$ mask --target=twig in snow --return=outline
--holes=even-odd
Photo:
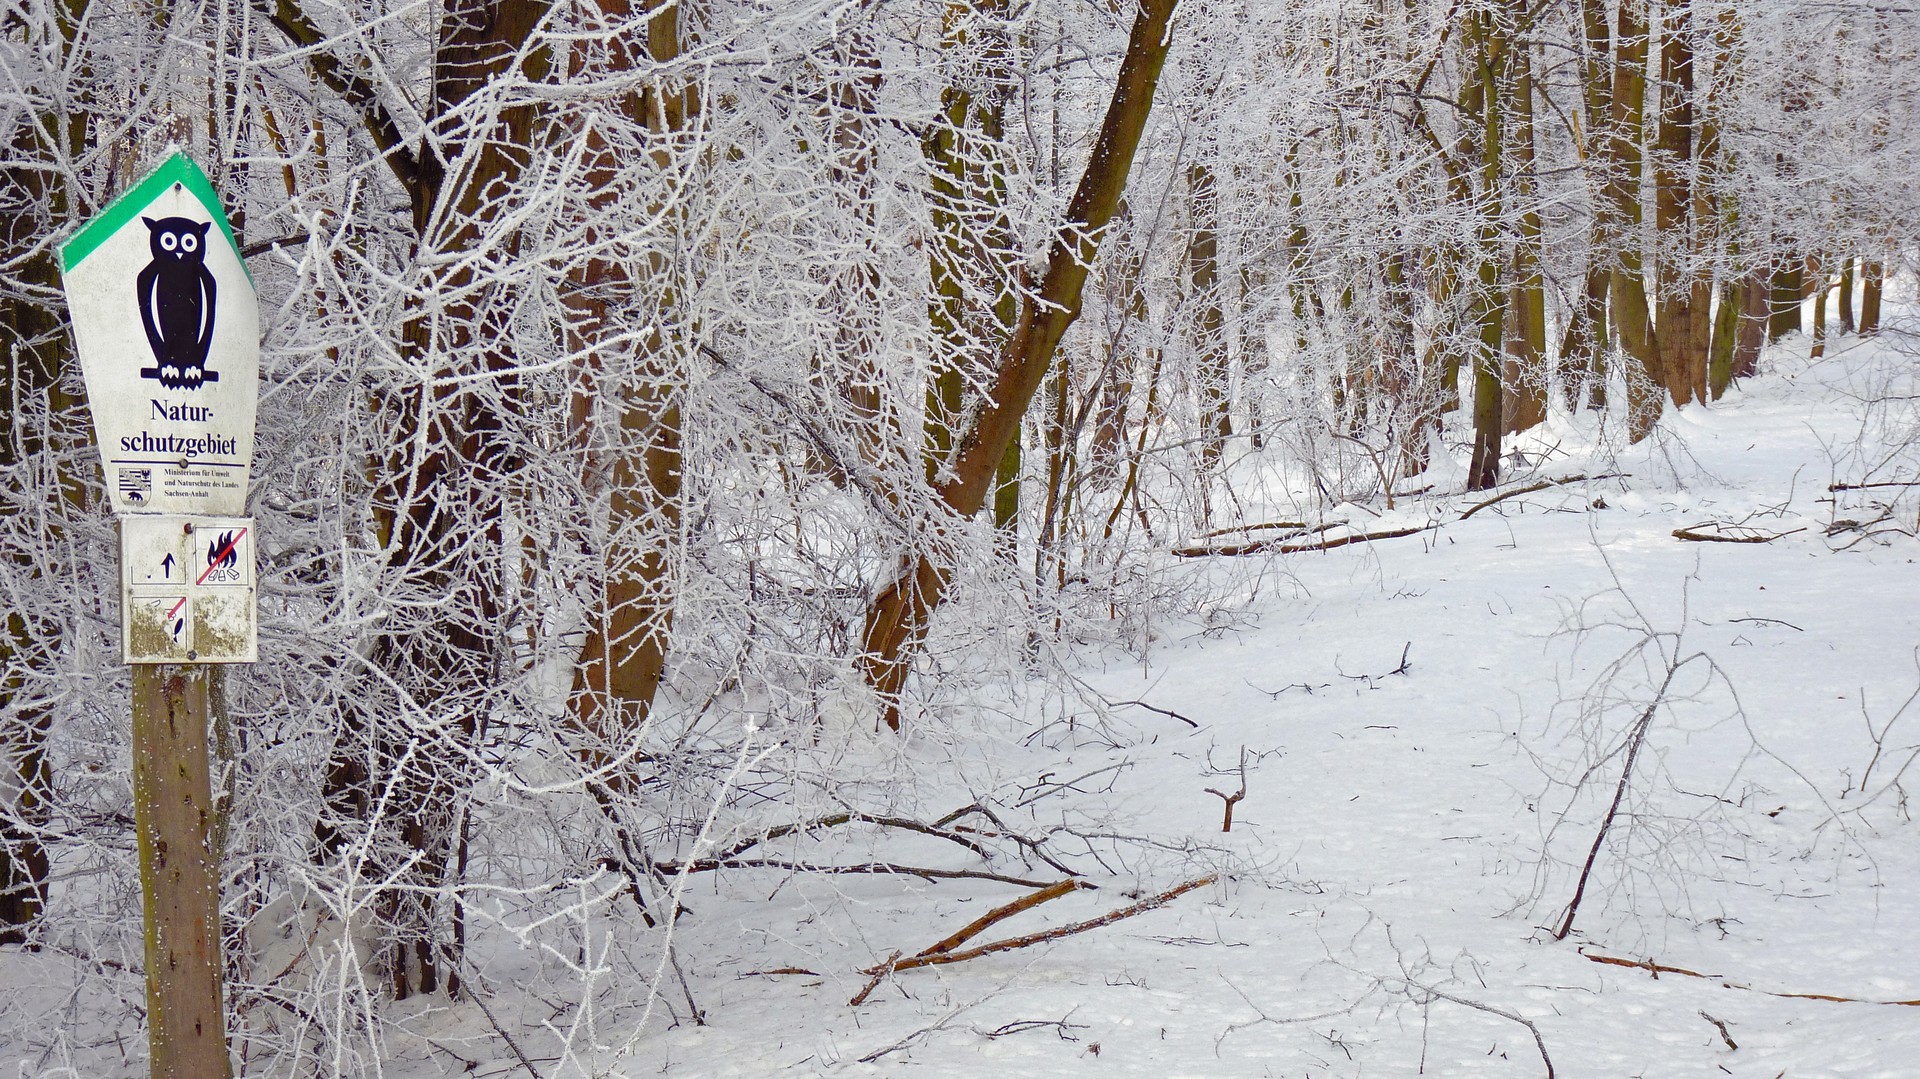
[[[1429,986],[1409,981],[1408,986],[1433,997],[1485,1012],[1517,1023],[1527,1028],[1533,1037],[1546,1069],[1546,1079],[1555,1079],[1556,1073],[1543,1038],[1537,1025],[1532,1021],[1514,1012],[1468,998],[1457,996]]]
[[[1072,1029],[1088,1029],[1086,1025],[1067,1022],[1078,1006],[1068,1011],[1061,1019],[1056,1021],[1038,1020],[1019,1020],[1007,1023],[990,1031],[975,1028],[976,1033],[985,1038],[997,1038],[1049,1027],[1054,1028],[1059,1038],[1066,1041],[1079,1040],[1068,1032]]]
[[[513,1038],[501,1025],[488,1007],[481,992],[470,992],[470,997],[479,1008],[495,1032],[500,1037],[527,1072],[536,1079],[544,1079],[541,1073]]]
[[[934,1023],[919,1029],[896,1042],[859,1058],[859,1063],[872,1063],[890,1054],[910,1047],[917,1041],[933,1033],[944,1029],[962,1012],[972,1007],[974,1004],[962,1004],[955,1007]]]
[[[1177,712],[1153,706],[1139,700],[1129,700],[1127,701],[1107,701],[1107,705],[1114,708],[1130,706],[1137,707],[1181,721],[1196,729],[1200,726],[1198,722]]]
[[[896,949],[886,962],[869,971],[869,979],[860,991],[849,1000],[849,1007],[858,1007],[871,994],[892,969],[892,965],[899,959],[902,953]]]
[[[1698,1014],[1718,1029],[1721,1036],[1730,1050],[1738,1050],[1738,1045],[1730,1035],[1726,1023],[1701,1009]]]
[[[1246,762],[1246,749],[1242,745],[1237,772],[1240,782],[1237,793],[1230,795],[1213,788],[1205,788],[1206,792],[1222,799],[1224,803],[1224,811],[1222,833],[1230,832],[1233,820],[1234,806],[1247,796]]]
[[[1768,623],[1782,625],[1804,633],[1803,628],[1781,619],[1756,616],[1732,618],[1728,622],[1741,622]]]

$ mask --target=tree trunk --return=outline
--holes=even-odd
[[[1504,430],[1511,434],[1530,429],[1546,419],[1547,406],[1545,278],[1541,268],[1542,223],[1535,180],[1534,80],[1530,42],[1518,35],[1509,46],[1511,76],[1506,83],[1512,120],[1513,172],[1512,192],[1519,209],[1519,234],[1514,245],[1512,286],[1509,300],[1511,329],[1506,345],[1507,356],[1504,377],[1509,396],[1505,411]],[[1509,18],[1514,28],[1524,25],[1527,15],[1524,0],[1509,0]]]
[[[1742,280],[1740,290],[1740,312],[1731,365],[1731,377],[1736,379],[1751,377],[1757,373],[1757,362],[1766,338],[1771,287],[1769,277],[1765,270],[1754,270]]]
[[[568,332],[573,353],[582,357],[571,412],[572,439],[582,462],[581,486],[590,502],[606,499],[608,522],[583,586],[587,619],[570,695],[577,757],[587,776],[587,788],[613,832],[611,857],[628,878],[630,895],[651,925],[641,886],[649,871],[641,831],[627,819],[625,803],[644,778],[635,758],[666,671],[677,596],[674,571],[680,556],[683,342],[670,335],[680,325],[666,259],[652,254],[639,264],[613,257],[590,257],[569,272]],[[676,145],[697,120],[698,101],[690,86],[659,78],[611,103],[612,117],[587,112],[565,137],[584,148],[584,250],[617,250],[617,227],[602,236],[597,220],[628,197],[625,180],[636,169],[667,171],[685,163]],[[577,44],[570,63],[576,76],[604,78],[676,60],[684,50],[683,6],[666,0],[642,0],[645,37],[636,41],[625,28],[635,15],[629,0],[597,0],[591,37]],[[621,155],[603,131],[601,122],[635,133],[649,149],[643,164]],[[879,423],[879,409],[861,410],[862,395],[878,387],[858,379],[848,391],[862,420]],[[622,339],[633,320],[657,327],[637,344]],[[848,282],[857,295],[865,273],[856,265]],[[623,309],[634,297],[646,297],[652,308]],[[874,433],[862,428],[862,453]],[[865,347],[856,330],[849,347]]]
[[[375,828],[365,872],[382,885],[375,907],[387,937],[380,958],[396,997],[457,987],[459,910],[443,890],[458,853],[459,823],[474,782],[472,757],[500,670],[503,493],[521,463],[500,419],[522,411],[516,358],[509,353],[511,299],[474,261],[436,258],[438,253],[471,251],[499,225],[532,151],[534,108],[525,102],[500,108],[490,124],[476,123],[467,104],[507,71],[546,11],[542,0],[458,0],[440,14],[427,120],[434,133],[410,162],[396,152],[389,161],[408,186],[425,303],[403,328],[401,350],[416,380],[377,399],[394,423],[393,455],[378,464],[376,508],[388,567],[403,588],[446,599],[435,611],[459,611],[393,624],[374,646],[373,663],[385,673],[380,689],[362,699],[352,728],[336,743],[323,796],[329,811],[315,827],[323,855],[338,854],[359,828]],[[275,17],[296,41],[312,27],[285,4]],[[546,52],[538,49],[522,61],[522,74],[533,82],[545,76]],[[446,377],[485,372],[479,381]]]
[[[1854,312],[1855,306],[1855,259],[1850,255],[1842,258],[1838,286],[1838,326],[1840,335],[1853,335],[1857,329]]]
[[[1606,373],[1604,363],[1608,341],[1608,293],[1619,229],[1615,222],[1616,208],[1603,183],[1591,192],[1592,209],[1588,237],[1588,267],[1580,299],[1570,313],[1561,348],[1559,366],[1562,389],[1569,411],[1580,407],[1605,408],[1606,399]],[[1608,174],[1612,117],[1612,37],[1603,0],[1581,0],[1583,63],[1582,114],[1586,126],[1576,147],[1586,175]]]
[[[1691,0],[1665,0],[1660,53],[1659,118],[1655,161],[1655,226],[1661,247],[1655,332],[1657,357],[1653,369],[1676,407],[1694,401],[1696,386],[1705,382],[1706,353],[1696,350],[1698,335],[1695,319],[1706,314],[1694,301],[1699,275],[1693,265],[1694,193],[1692,189],[1694,124]]]
[[[58,162],[78,160],[94,138],[85,102],[53,94],[46,110],[12,118],[11,160],[0,172],[0,260],[8,267],[0,310],[0,450],[0,476],[28,479],[34,463],[64,449],[55,432],[79,402],[65,390],[74,362],[52,236],[71,222],[75,212]],[[44,832],[50,821],[55,785],[45,743],[53,717],[53,699],[42,676],[60,666],[54,651],[62,646],[62,627],[11,605],[0,616],[0,749],[0,877],[0,944],[31,944],[49,896],[51,861]],[[87,70],[85,58],[76,55],[75,42],[88,16],[88,0],[69,0],[52,5],[52,18],[36,26],[7,19],[2,29],[8,45],[52,54],[58,62]],[[50,571],[27,546],[1,542],[21,581]],[[19,492],[26,500],[73,499],[77,491],[63,469],[43,472],[52,482],[45,490]],[[41,543],[57,542],[59,535],[41,534]],[[26,525],[24,516],[8,524]]]
[[[1792,333],[1800,332],[1802,328],[1802,306],[1805,296],[1803,281],[1804,260],[1800,255],[1793,253],[1791,243],[1776,245],[1770,278],[1770,313],[1768,327],[1768,342],[1773,343]]]
[[[1480,149],[1479,222],[1477,233],[1478,286],[1473,300],[1480,341],[1473,360],[1472,446],[1467,481],[1469,491],[1493,487],[1498,481],[1503,425],[1502,367],[1507,291],[1502,286],[1501,236],[1505,82],[1509,43],[1503,18],[1490,11],[1469,15],[1469,34],[1464,44],[1476,66],[1466,96],[1469,117],[1478,112]]]
[[[1609,285],[1610,309],[1621,344],[1633,363],[1626,373],[1630,438],[1637,442],[1650,434],[1659,417],[1663,398],[1655,335],[1644,278],[1639,232],[1643,220],[1642,181],[1648,39],[1646,0],[1622,0],[1618,11],[1609,147],[1609,170],[1605,193],[1612,204],[1615,234],[1610,238],[1617,253]]]
[[[1225,324],[1219,282],[1216,192],[1212,169],[1202,162],[1188,166],[1187,179],[1192,218],[1192,233],[1187,250],[1191,301],[1197,305],[1193,327],[1194,370],[1198,393],[1201,440],[1202,484],[1217,469],[1223,450],[1232,436],[1229,359],[1224,330]]]
[[[1863,337],[1876,335],[1880,326],[1885,273],[1884,264],[1878,261],[1862,260],[1862,291],[1858,333]]]
[[[1807,256],[1803,280],[1811,302],[1811,335],[1810,358],[1817,359],[1824,356],[1826,339],[1827,322],[1826,309],[1830,286],[1819,255],[1813,254]]]
[[[1718,291],[1710,348],[1708,377],[1710,399],[1719,400],[1731,383],[1744,285],[1742,281],[1730,280],[1722,283]]]
[[[921,149],[931,178],[929,201],[934,228],[929,265],[933,291],[928,310],[935,346],[927,392],[924,452],[928,484],[937,485],[948,475],[973,408],[965,387],[983,381],[1012,332],[1017,306],[1018,255],[1006,206],[1009,164],[1005,139],[1005,111],[1012,84],[1010,46],[1006,39],[1007,0],[981,0],[947,5],[942,47],[959,71],[942,91],[940,116],[929,128]],[[1017,480],[1018,450],[1004,450],[996,463],[995,520],[1004,532],[1009,524],[1008,510],[1017,509],[1017,491],[1003,497],[996,488]]]
[[[1081,294],[1101,236],[1120,200],[1146,121],[1169,43],[1168,30],[1176,0],[1142,0],[1103,123],[1062,225],[1055,233],[1042,278],[1021,302],[1019,316],[980,409],[934,488],[947,509],[960,518],[979,511],[995,472],[1053,358],[1061,337],[1079,314]],[[943,595],[948,575],[925,551],[908,554],[894,580],[877,595],[867,610],[860,667],[882,700],[882,719],[895,730],[900,725],[899,700],[915,649]]]

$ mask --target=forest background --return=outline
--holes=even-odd
[[[112,577],[115,549],[60,292],[57,245],[177,145],[214,178],[259,288],[265,337],[253,512],[261,535],[261,664],[227,675],[217,742],[231,1018],[246,1074],[377,1074],[422,997],[460,1008],[518,947],[574,957],[574,1020],[549,1020],[572,1067],[606,1047],[579,1014],[624,1015],[619,1039],[699,1016],[703,955],[674,946],[689,886],[763,895],[784,880],[857,874],[1041,889],[1055,879],[1108,879],[1158,843],[1077,808],[1073,824],[1039,825],[989,747],[1071,744],[1121,706],[1074,674],[1076,649],[1147,653],[1166,619],[1208,618],[1286,554],[1366,543],[1562,471],[1568,429],[1618,454],[1657,438],[1675,409],[1720,401],[1779,342],[1807,357],[1882,333],[1889,285],[1912,267],[1920,164],[1920,12],[1873,2],[1231,0],[671,3],[9,0],[0,12],[0,229],[4,634],[1,638],[0,937],[77,965],[89,1020],[27,1035],[27,1060],[84,1027],[137,1030],[138,999],[112,987],[142,963]],[[1136,881],[1138,897],[1248,866],[1167,866]],[[588,973],[597,947],[619,952],[617,979]]]

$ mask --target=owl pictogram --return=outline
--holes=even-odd
[[[198,389],[203,383],[219,381],[218,373],[205,368],[214,329],[216,284],[204,261],[211,222],[199,222],[181,216],[159,219],[142,218],[148,229],[152,259],[137,276],[137,296],[142,324],[156,364],[139,370],[142,378],[155,379],[169,389]]]

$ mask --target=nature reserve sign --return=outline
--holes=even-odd
[[[116,513],[243,514],[249,481],[257,397],[259,320],[253,285],[216,194],[204,172],[177,152],[64,244],[61,255],[67,297],[112,507]]]

